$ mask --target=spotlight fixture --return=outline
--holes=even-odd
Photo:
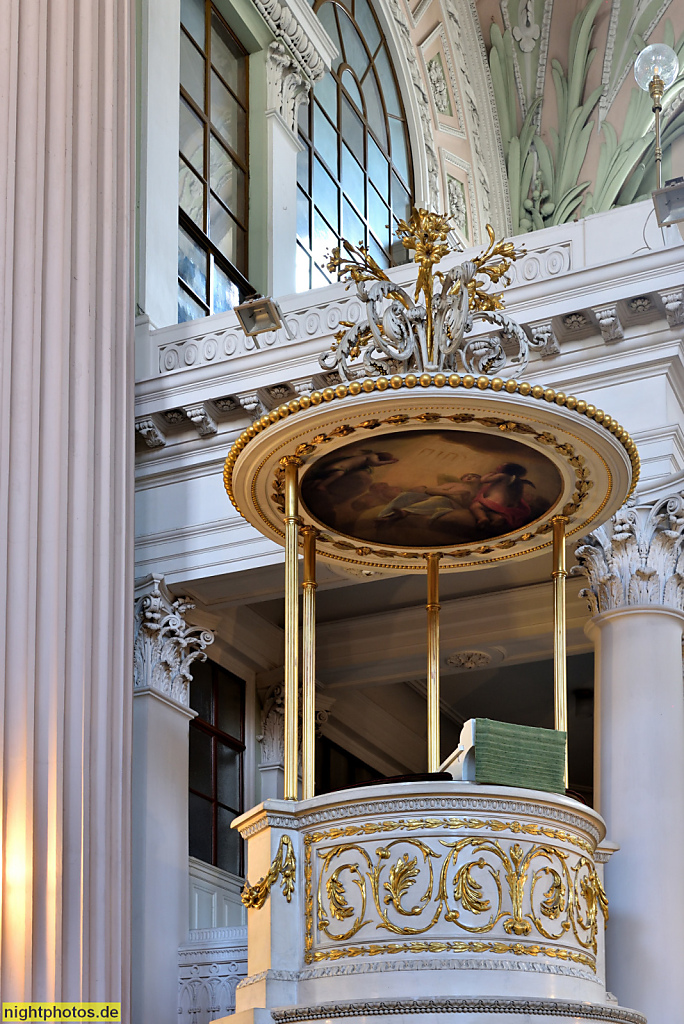
[[[673,49],[665,44],[652,44],[641,51],[635,61],[634,70],[635,79],[639,87],[650,94],[653,104],[652,108],[655,115],[655,151],[657,190],[662,188],[662,158],[660,120],[664,92],[676,79],[679,69],[678,57]]]
[[[246,336],[253,337],[261,333],[278,330],[283,326],[289,339],[295,339],[283,315],[278,303],[270,297],[256,296],[255,297],[235,307],[234,311]]]

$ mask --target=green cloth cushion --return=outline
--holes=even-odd
[[[565,793],[564,780],[566,733],[554,730],[516,725],[478,717],[475,728],[475,781],[479,783],[494,784],[533,789],[557,793]]]

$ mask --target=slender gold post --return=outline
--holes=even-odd
[[[665,87],[662,79],[659,75],[655,75],[649,84],[649,91],[653,104],[652,109],[655,115],[655,153],[656,175],[656,189],[662,188],[662,159],[661,136],[661,127],[660,120],[662,108],[662,101]]]
[[[302,460],[294,456],[286,456],[280,463],[285,469],[285,646],[284,699],[284,798],[297,800],[298,766],[298,644],[299,640],[298,601],[298,470]]]
[[[428,772],[437,772],[440,764],[440,707],[439,684],[439,562],[442,553],[431,553],[427,556],[427,595],[428,649],[427,703]]]
[[[552,576],[554,583],[554,725],[555,729],[566,733],[564,781],[567,790],[568,784],[567,721],[566,637],[565,580],[567,576],[565,549],[565,529],[568,519],[564,516],[557,516],[552,519],[553,531],[553,569]]]
[[[316,539],[319,533],[313,526],[308,525],[301,527],[301,533],[304,539],[303,614],[303,641],[302,696],[303,705],[302,720],[302,764],[303,768],[302,789],[302,796],[305,800],[314,797],[315,781],[315,622],[316,566]]]

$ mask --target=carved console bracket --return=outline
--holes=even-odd
[[[211,631],[187,625],[183,615],[195,606],[185,598],[174,598],[166,588],[163,577],[151,575],[140,581],[136,588],[134,656],[134,686],[136,691],[151,690],[189,707],[189,685],[192,678],[190,667],[195,658],[206,659],[205,649],[215,640]]]
[[[580,542],[575,552],[582,573],[588,577],[589,586],[580,592],[580,596],[586,597],[592,614],[633,606],[664,605],[681,611],[684,606],[684,575],[681,560],[684,531],[684,496],[677,494],[659,501],[653,505],[640,505],[633,498],[609,521]]]
[[[560,354],[560,345],[551,320],[528,324],[532,345],[540,354],[542,358],[548,358]]]
[[[242,903],[248,908],[261,909],[265,903],[271,888],[281,875],[281,887],[286,900],[290,903],[296,880],[296,860],[292,842],[288,835],[282,835],[280,841],[278,850],[267,874],[252,887],[247,880],[241,894]]]
[[[267,60],[267,105],[269,110],[275,110],[280,116],[291,131],[296,134],[297,118],[300,103],[307,98],[311,83],[299,66],[292,58],[284,45],[277,41],[269,44]]]
[[[611,304],[593,308],[593,312],[596,317],[603,339],[607,343],[612,343],[624,339],[624,328],[619,316],[617,304]]]
[[[135,430],[143,439],[148,447],[154,449],[160,448],[166,446],[166,435],[159,421],[159,417],[153,416],[142,416],[136,417],[135,424]]]
[[[684,324],[684,289],[677,289],[658,293],[664,306],[668,324],[671,329]]]

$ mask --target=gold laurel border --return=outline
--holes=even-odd
[[[640,470],[640,461],[636,445],[627,431],[614,419],[584,400],[538,385],[495,377],[438,373],[434,375],[424,373],[419,376],[412,374],[357,381],[313,392],[291,401],[263,416],[246,429],[234,443],[225,461],[223,473],[224,486],[231,502],[240,515],[245,516],[237,503],[233,490],[233,469],[241,453],[254,437],[278,421],[320,404],[378,390],[436,386],[485,390],[504,391],[511,395],[515,393],[563,406],[593,420],[614,435],[627,452],[632,468],[632,483],[626,498],[632,494],[638,482]],[[342,561],[356,561],[338,556],[330,556]]]
[[[597,845],[562,829],[517,821],[499,821],[495,819],[464,819],[452,818],[401,819],[397,821],[365,822],[359,825],[339,826],[305,834],[303,841],[307,844],[361,836],[370,836],[384,832],[444,829],[451,830],[470,829],[475,830],[486,829],[493,832],[510,832],[515,835],[542,837],[568,843],[580,848],[593,857]]]
[[[413,953],[471,952],[476,953],[486,952],[499,954],[510,953],[519,956],[547,956],[551,958],[578,963],[588,967],[596,974],[596,963],[594,958],[587,954],[567,949],[517,943],[470,941],[429,941],[425,940],[401,943],[371,944],[326,950],[318,950],[305,954],[305,962],[309,964],[326,960],[336,960],[361,956],[374,956],[386,954]]]

